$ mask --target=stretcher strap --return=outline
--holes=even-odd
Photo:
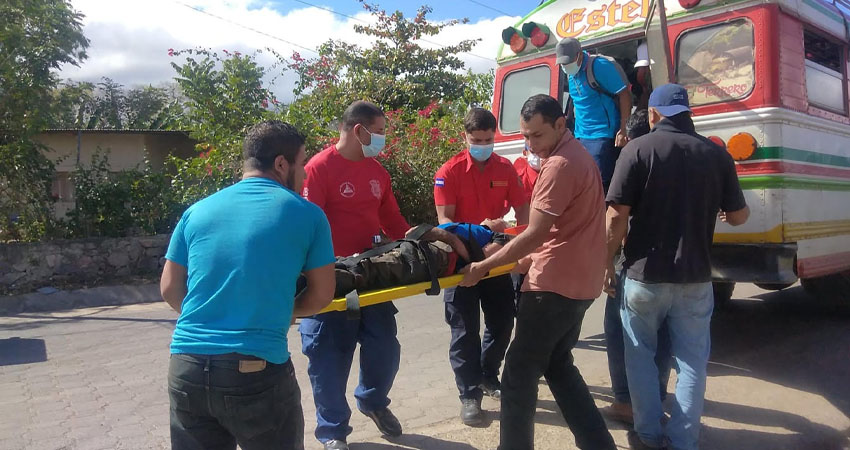
[[[357,290],[353,290],[345,296],[346,304],[346,311],[348,320],[359,320],[361,316],[361,310],[360,299]]]

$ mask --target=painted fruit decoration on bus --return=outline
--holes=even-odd
[[[752,23],[744,19],[724,24],[692,30],[682,34],[679,43],[678,81],[688,89],[690,105],[696,106],[744,98],[752,91],[754,84],[754,43]]]

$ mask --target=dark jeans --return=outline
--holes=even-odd
[[[446,323],[450,326],[452,335],[449,352],[450,363],[454,372],[460,398],[472,398],[479,399],[484,395],[478,386],[486,379],[498,381],[499,369],[509,344],[514,320],[514,295],[512,282],[509,274],[480,281],[476,286],[446,289],[444,294]],[[485,326],[482,340],[479,336],[481,311],[483,311]]]
[[[592,301],[570,299],[551,292],[523,292],[519,307],[515,337],[508,351],[501,387],[500,450],[530,450],[534,448],[534,417],[537,399],[539,377],[544,376],[567,423],[576,440],[576,444],[580,449],[601,450],[616,449],[615,444],[578,369],[574,365],[572,350],[578,340],[583,318]]]
[[[303,450],[304,422],[299,390],[291,360],[281,364],[266,363],[264,370],[247,373],[240,372],[240,360],[251,361],[247,364],[261,364],[263,360],[250,356],[232,354],[223,355],[172,354],[169,365],[168,386],[170,401],[170,424],[172,449],[179,450],[236,449],[237,444],[244,450],[287,449]]]
[[[621,271],[618,277],[618,282],[615,297],[608,296],[605,307],[604,320],[604,331],[606,339],[606,349],[613,394],[616,402],[621,403],[631,403],[631,398],[627,381],[623,329],[621,310],[623,306],[623,287],[625,280],[624,272]],[[667,388],[673,361],[670,338],[666,320],[665,320],[658,331],[657,341],[658,345],[655,361],[659,374],[659,385],[662,403],[666,398]]]
[[[349,424],[351,412],[346,396],[347,383],[357,344],[360,344],[360,371],[359,382],[354,392],[358,409],[364,412],[380,411],[388,407],[390,400],[388,396],[399,368],[400,358],[400,345],[397,339],[396,307],[390,302],[362,308],[360,320],[349,320],[345,312],[333,311],[302,319],[299,329],[302,340],[302,352],[309,358],[308,371],[316,407],[317,425],[314,436],[322,443],[332,440],[345,440],[352,430]]]
[[[580,138],[579,141],[586,149],[594,159],[600,171],[604,191],[607,195],[608,190],[619,154],[618,150],[615,146],[615,139],[611,138],[600,138],[594,139]]]

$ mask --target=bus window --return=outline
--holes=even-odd
[[[550,66],[537,66],[531,68],[513,72],[505,77],[502,88],[502,102],[500,112],[500,129],[503,134],[514,133],[520,131],[520,112],[523,105],[529,97],[539,94],[549,94],[550,86]]]
[[[754,37],[752,24],[747,20],[742,19],[704,28],[687,31],[679,37],[677,45],[677,68],[678,82],[688,90],[690,105],[696,106],[744,98],[751,93],[754,86]]]
[[[843,82],[844,78],[842,59],[842,46],[806,30],[804,34],[804,42],[807,90],[809,103],[815,106],[842,113],[846,113],[846,107]]]

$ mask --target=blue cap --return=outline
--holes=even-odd
[[[686,111],[690,112],[691,110],[689,106],[687,89],[680,85],[671,83],[663,85],[654,89],[651,94],[649,99],[648,106],[655,109],[662,115],[666,117],[671,117]]]

